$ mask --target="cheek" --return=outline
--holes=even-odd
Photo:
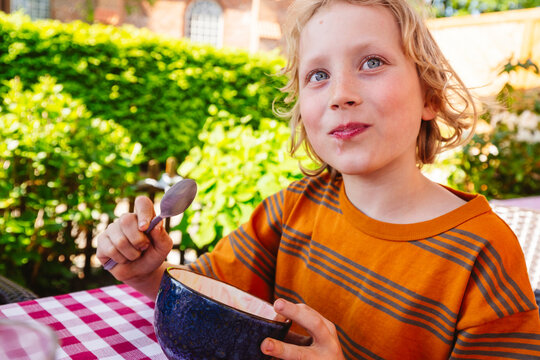
[[[308,134],[313,133],[316,129],[320,127],[320,120],[322,116],[323,110],[320,105],[320,102],[316,101],[315,97],[300,93],[298,100],[300,105],[299,108],[303,124]]]
[[[414,127],[414,124],[420,124],[424,103],[419,85],[413,81],[405,82],[397,82],[394,84],[400,84],[399,86],[395,85],[387,88],[387,90],[379,93],[379,104],[383,104],[383,110],[388,114],[388,118],[396,120],[393,123],[397,126],[402,126],[406,124]]]

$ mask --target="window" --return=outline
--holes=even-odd
[[[222,46],[223,23],[223,11],[219,4],[213,1],[205,0],[196,0],[191,4],[186,13],[186,22],[185,33],[187,37],[196,42],[208,43],[218,47]]]
[[[50,0],[10,0],[8,1],[10,13],[21,10],[25,13],[29,15],[33,19],[41,19],[50,18]]]

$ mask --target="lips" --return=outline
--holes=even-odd
[[[332,130],[329,134],[333,137],[341,140],[345,140],[350,139],[363,132],[369,127],[369,125],[360,123],[350,123],[341,125]]]

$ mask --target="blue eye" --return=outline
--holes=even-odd
[[[309,82],[317,82],[321,81],[326,80],[330,77],[329,76],[326,72],[322,71],[315,71],[309,75]]]
[[[383,63],[381,59],[377,58],[370,58],[362,65],[362,69],[365,70],[367,70],[374,69],[383,65]]]

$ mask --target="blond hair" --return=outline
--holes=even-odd
[[[281,89],[286,95],[283,101],[285,106],[281,108],[275,108],[276,115],[290,119],[291,134],[289,151],[293,157],[303,144],[308,156],[320,166],[315,169],[308,169],[300,165],[302,172],[307,175],[317,175],[328,169],[333,176],[338,175],[337,171],[319,157],[308,140],[299,109],[298,97],[299,89],[299,77],[298,73],[299,59],[298,53],[301,30],[317,11],[337,1],[345,1],[351,4],[366,6],[383,6],[391,11],[399,26],[404,54],[414,62],[425,94],[425,101],[438,113],[434,120],[422,121],[417,140],[417,162],[419,166],[433,162],[437,154],[447,149],[453,148],[468,140],[472,134],[478,115],[476,101],[445,58],[421,17],[406,0],[295,0],[288,10],[287,20],[283,29],[287,45],[287,65],[282,72],[288,76],[288,83]],[[467,129],[471,129],[468,136],[464,136]],[[447,127],[442,131],[441,126]]]

